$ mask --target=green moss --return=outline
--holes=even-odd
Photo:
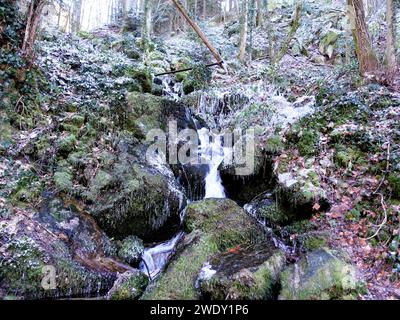
[[[126,111],[125,121],[126,125],[126,129],[136,133],[139,131],[144,135],[151,129],[166,129],[164,124],[162,120],[163,118],[163,98],[147,94],[135,93],[131,93],[127,95],[128,106],[130,107]]]
[[[278,204],[275,204],[270,206],[263,208],[260,209],[260,215],[268,219],[271,223],[279,225],[284,225],[291,221],[293,217],[291,213],[284,210],[284,209],[280,208]]]
[[[54,181],[56,186],[58,190],[65,192],[69,192],[73,189],[73,185],[72,176],[70,173],[66,172],[56,172],[54,175]]]
[[[135,236],[131,236],[126,238],[122,241],[122,242],[118,251],[118,256],[124,261],[129,264],[136,264],[140,261],[141,257],[144,252],[144,246],[143,241],[139,238]]]
[[[68,135],[61,136],[57,141],[57,146],[60,152],[67,154],[74,150],[75,147],[77,142],[76,136],[73,134],[66,134]]]
[[[32,295],[36,295],[43,290],[41,287],[41,281],[43,276],[42,271],[44,264],[43,254],[35,243],[34,240],[26,236],[22,236],[11,240],[7,246],[7,250],[10,254],[10,256],[0,260],[0,279],[5,282],[6,285],[4,286],[8,288],[8,294],[17,296],[22,295],[27,296]]]
[[[148,278],[141,272],[134,272],[132,273],[128,272],[127,274],[123,274],[116,282],[113,287],[108,294],[107,298],[111,300],[135,300],[139,299],[148,284]]]
[[[282,300],[331,300],[355,298],[359,290],[360,284],[356,277],[356,272],[354,267],[348,264],[328,249],[321,249],[312,252],[302,259],[294,266],[289,266],[281,275],[282,290],[279,298]]]
[[[305,131],[301,136],[297,144],[297,147],[299,151],[302,156],[313,156],[317,153],[318,149],[318,145],[320,136],[318,132],[313,131],[309,130],[310,131]]]
[[[152,77],[148,69],[138,69],[135,67],[129,67],[131,68],[127,68],[124,75],[133,79],[137,80],[142,89],[142,92],[147,93],[151,93],[152,91],[152,86],[153,82],[152,81]]]
[[[157,281],[157,282],[146,291],[142,299],[147,300],[194,300],[199,298],[199,294],[195,288],[195,282],[199,271],[206,260],[212,255],[218,251],[218,247],[211,236],[197,232],[194,232],[187,237],[198,238],[198,239],[193,240],[194,243],[185,248],[179,255],[177,259],[172,262],[168,269]]]
[[[303,243],[305,249],[309,251],[320,249],[326,246],[327,242],[327,240],[325,237],[321,236],[312,236],[306,238]]]
[[[273,135],[272,137],[268,138],[268,139],[265,146],[265,150],[269,153],[276,154],[282,151],[283,150],[285,145],[284,144],[282,140],[282,137],[278,135]]]
[[[353,165],[360,165],[365,166],[367,163],[367,159],[366,161],[364,154],[360,151],[343,145],[339,145],[335,147],[337,151],[334,159],[336,164],[341,167],[351,169]]]
[[[396,173],[391,173],[388,178],[389,184],[392,190],[394,199],[395,198],[400,199],[400,174]]]
[[[183,90],[185,94],[189,94],[195,91],[199,90],[204,89],[211,79],[211,72],[208,68],[200,67],[194,67],[190,72],[187,77],[183,82]]]

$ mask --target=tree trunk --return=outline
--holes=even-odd
[[[21,49],[22,53],[27,59],[31,60],[33,59],[34,45],[36,39],[38,26],[39,27],[41,16],[42,11],[47,1],[45,0],[32,0],[29,5],[24,36],[24,38]]]
[[[300,25],[300,21],[303,7],[302,2],[297,2],[293,18],[291,25],[291,28],[287,36],[281,49],[274,60],[274,64],[277,65],[286,54],[288,52],[289,46],[296,32]]]
[[[239,61],[243,62],[245,57],[246,51],[247,42],[248,24],[248,15],[249,9],[248,4],[248,0],[243,0],[241,18],[241,29],[240,38],[239,49],[239,53],[238,57]]]
[[[258,27],[263,25],[263,15],[264,11],[263,4],[262,0],[257,0],[257,9],[256,22],[256,26]]]
[[[81,27],[81,22],[82,4],[82,0],[75,0],[73,4],[73,17],[72,21],[71,30],[72,32],[76,32],[80,31]]]
[[[387,35],[386,58],[386,63],[387,75],[390,83],[393,79],[397,71],[396,50],[396,25],[395,12],[393,0],[387,0],[387,15],[386,13],[387,20]]]
[[[144,3],[144,19],[142,35],[143,43],[143,47],[146,52],[149,48],[150,39],[151,35],[151,19],[152,21],[151,7],[150,0],[145,0]]]
[[[365,75],[369,73],[372,73],[377,70],[379,65],[378,60],[372,47],[371,40],[366,23],[365,18],[364,5],[362,0],[348,0],[349,10],[351,11],[350,14],[354,23],[353,30],[353,36],[355,44],[356,52],[357,57],[359,62],[359,67],[361,75]]]

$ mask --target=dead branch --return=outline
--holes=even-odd
[[[377,230],[374,235],[366,239],[366,240],[370,240],[374,238],[379,234],[381,230],[386,224],[388,220],[388,217],[386,205],[384,198],[382,194],[380,194],[381,200],[381,204],[384,211],[385,216],[384,219],[380,225],[379,225]]]

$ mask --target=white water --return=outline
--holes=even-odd
[[[219,171],[219,167],[224,159],[224,150],[222,144],[222,140],[220,135],[213,135],[205,128],[203,128],[198,131],[200,143],[199,154],[202,159],[202,163],[206,163],[209,167],[209,170],[206,176],[205,181],[205,199],[214,198],[226,198],[225,192],[220,175]],[[210,135],[212,135],[212,140],[210,136]]]
[[[150,276],[150,279],[154,279],[163,271],[164,267],[172,255],[177,244],[182,238],[184,234],[183,232],[180,232],[172,239],[166,242],[160,244],[152,248],[145,249],[145,251],[142,257],[142,261],[139,267],[141,271]]]

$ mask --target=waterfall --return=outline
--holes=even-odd
[[[213,135],[213,140],[210,144],[210,133],[208,129],[202,127],[198,132],[200,143],[199,150],[199,154],[203,161],[205,161],[209,167],[209,170],[206,176],[205,181],[205,198],[226,198],[225,192],[220,175],[219,167],[222,163],[224,159],[224,149],[222,143],[222,139],[221,135]]]
[[[139,269],[146,274],[150,275],[150,279],[154,279],[161,273],[169,259],[173,255],[175,247],[182,238],[184,234],[183,232],[180,232],[172,239],[168,241],[151,248],[147,248],[144,253],[142,257],[142,261],[140,264]]]

